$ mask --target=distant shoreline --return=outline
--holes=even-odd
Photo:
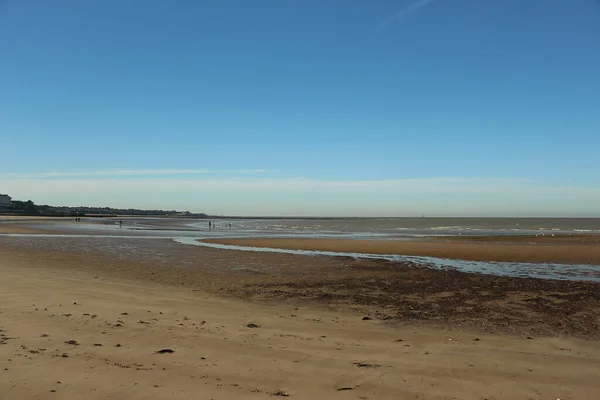
[[[600,217],[561,216],[557,217],[552,216],[548,217],[490,216],[399,216],[392,217],[378,216],[359,217],[361,216],[345,216],[341,217],[323,216],[239,216],[217,215],[207,215],[192,213],[188,215],[162,214],[111,214],[81,213],[78,215],[59,215],[50,213],[46,214],[42,213],[37,214],[15,213],[10,213],[0,213],[0,220],[7,217],[50,218],[48,217],[61,218],[71,218],[77,216],[95,218],[113,218],[117,217],[130,218],[163,218],[201,220],[215,219],[232,220],[308,220],[310,221],[321,220],[400,220],[404,219],[411,220],[520,220],[600,220]]]

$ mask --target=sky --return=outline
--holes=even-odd
[[[219,215],[389,216],[600,216],[600,2],[596,0],[139,0],[0,0],[0,193],[41,204],[175,209]]]

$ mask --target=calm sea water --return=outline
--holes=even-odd
[[[351,234],[368,236],[395,237],[433,236],[440,235],[520,235],[543,234],[568,234],[579,233],[600,234],[600,218],[436,218],[425,217],[421,218],[368,218],[346,219],[265,219],[243,220],[212,220],[216,227],[216,231],[229,230],[231,225],[231,230],[241,233],[253,234],[266,234],[270,233],[283,234]],[[190,225],[201,229],[207,227],[208,221],[191,223]]]

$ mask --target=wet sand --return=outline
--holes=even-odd
[[[66,218],[52,217],[18,216],[0,215],[0,234],[45,234],[58,233],[57,227],[57,223],[66,221]],[[31,223],[37,225],[42,224],[46,225],[43,229],[30,227]]]
[[[495,241],[494,237],[467,239],[463,238],[446,241],[440,239],[417,241],[391,241],[369,240],[333,239],[284,238],[207,239],[203,242],[243,246],[305,250],[313,250],[352,253],[383,254],[393,254],[413,256],[423,256],[478,261],[583,264],[600,265],[600,241],[595,242],[597,237],[587,237],[576,242],[570,237],[563,239],[548,239],[544,242],[535,243],[535,240],[543,240],[535,237],[519,237],[520,243]]]
[[[405,267],[388,263],[315,257],[311,262],[300,256],[256,255],[265,266],[307,262],[307,271],[287,271],[265,268],[262,274],[209,269],[214,262],[238,264],[248,257],[248,253],[171,245],[166,241],[136,241],[130,245],[158,247],[161,254],[172,252],[183,261],[197,257],[188,269],[167,260],[135,260],[137,255],[126,254],[124,259],[93,250],[84,254],[71,244],[68,251],[49,244],[50,251],[10,242],[0,247],[0,292],[3,298],[0,307],[0,394],[11,399],[111,399],[134,398],[173,399],[187,398],[264,399],[289,395],[293,398],[434,399],[595,399],[597,395],[597,372],[600,367],[600,349],[597,342],[566,337],[544,338],[519,334],[485,334],[468,329],[420,326],[416,318],[397,325],[373,313],[366,319],[364,305],[379,297],[381,313],[392,313],[391,307],[385,307],[385,282],[414,275],[407,287],[422,281],[413,293],[396,294],[397,300],[422,305],[413,309],[417,318],[420,311],[451,304],[447,309],[473,306],[462,294],[464,274]],[[467,282],[485,300],[487,290],[492,300],[486,306],[502,309],[511,301],[520,307],[505,315],[507,323],[536,297],[535,288],[551,297],[553,293],[563,291],[572,297],[558,296],[556,309],[565,308],[565,314],[589,314],[598,307],[590,303],[595,286],[558,281],[552,293],[544,281],[480,277],[484,280]],[[347,286],[354,294],[347,307],[320,299],[314,301],[273,301],[271,289],[284,290],[286,280],[301,284],[331,296],[341,295],[351,279],[363,286]],[[241,289],[250,290],[263,302],[249,302],[213,294],[239,294]],[[530,292],[528,297],[517,293],[517,287]],[[535,300],[532,310],[547,307]],[[577,296],[589,302],[578,303]]]
[[[47,230],[34,229],[25,227],[13,226],[1,226],[0,224],[0,234],[44,234],[53,233],[49,230],[45,231]]]
[[[169,239],[71,238],[22,236],[0,238],[0,259],[11,255],[32,263],[43,260],[62,266],[66,275],[85,271],[98,277],[135,280],[204,291],[218,296],[265,304],[290,304],[355,312],[386,324],[440,327],[481,333],[506,334],[520,336],[566,336],[600,340],[600,284],[592,282],[507,277],[427,268],[414,263],[343,257],[314,256],[229,250],[178,244]]]
[[[72,234],[79,235],[112,234],[126,232],[127,235],[142,235],[149,232],[158,231],[197,232],[201,234],[204,230],[191,228],[186,225],[193,220],[187,219],[140,217],[114,217],[82,218],[81,222],[74,223],[74,217],[48,217],[26,216],[0,216],[0,234]],[[111,232],[106,230],[106,226],[119,227],[119,221],[123,221],[123,227],[128,229],[121,231],[115,229]]]
[[[436,241],[456,242],[475,243],[501,243],[546,244],[557,244],[600,245],[600,234],[593,235],[587,234],[541,234],[537,235],[500,235],[478,236],[470,236],[464,235],[458,236],[426,237],[426,239]]]

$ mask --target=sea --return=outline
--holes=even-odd
[[[272,234],[352,236],[358,237],[390,239],[432,236],[450,236],[469,235],[473,236],[504,235],[573,234],[600,234],[600,218],[460,218],[419,217],[415,218],[391,218],[289,219],[223,219],[211,220],[211,225],[215,226],[215,234],[224,230],[233,229],[239,234],[244,233],[252,236],[256,235],[261,236]],[[202,220],[189,225],[200,229],[208,227],[208,221]]]

